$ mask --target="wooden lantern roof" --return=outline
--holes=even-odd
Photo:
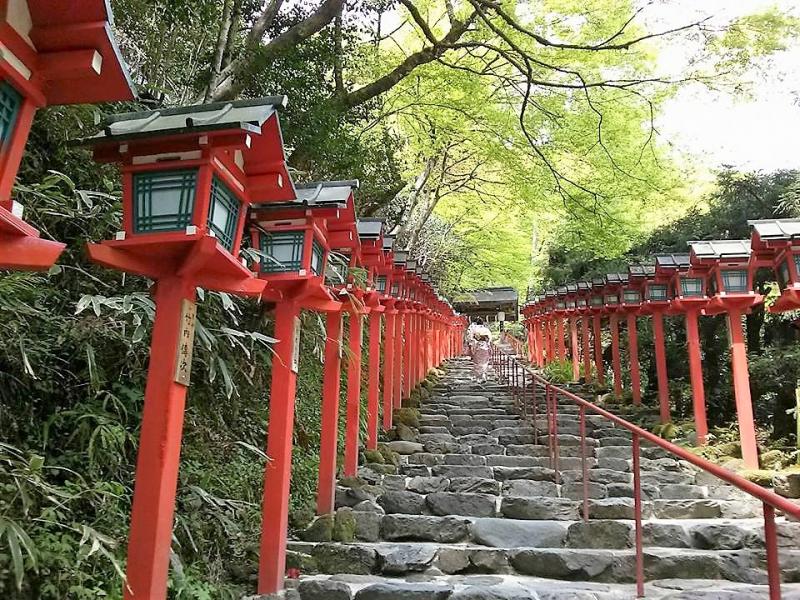
[[[708,241],[692,241],[688,242],[690,247],[690,256],[691,264],[725,261],[730,260],[736,262],[746,263],[749,259],[752,252],[750,242],[750,240],[712,240]]]
[[[95,160],[102,162],[130,162],[137,156],[180,158],[185,152],[201,152],[206,149],[223,148],[236,151],[232,159],[245,175],[247,192],[253,203],[293,201],[298,198],[293,181],[287,169],[278,112],[287,102],[286,96],[274,96],[254,99],[142,111],[113,115],[102,122],[100,133],[77,143],[93,146]]]
[[[669,254],[667,255],[659,255],[655,256],[656,265],[655,263],[656,273],[673,275],[676,272],[684,272],[689,270],[691,264],[689,254]]]
[[[761,242],[767,243],[771,241],[784,241],[800,239],[800,219],[795,218],[792,219],[749,220],[748,223],[753,229],[753,238]]]
[[[16,71],[39,86],[46,105],[86,103],[126,100],[134,100],[136,95],[133,84],[112,32],[113,18],[109,0],[58,1],[54,0],[8,0],[0,4],[4,19],[0,36],[3,40],[3,59],[12,63]]]

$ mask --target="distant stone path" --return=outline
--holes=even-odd
[[[524,423],[507,391],[494,381],[480,387],[470,381],[468,360],[454,359],[445,364],[446,375],[420,407],[418,426],[401,432],[412,439],[390,445],[405,453],[399,466],[369,463],[360,467],[358,480],[340,481],[333,538],[346,539],[354,532],[353,542],[290,541],[290,560],[301,567],[302,579],[287,595],[304,600],[429,600],[579,600],[635,598],[635,563],[630,434],[599,417],[587,415],[587,443],[591,454],[589,523],[579,520],[583,494],[577,408],[564,402],[558,410],[561,479],[558,483],[549,463],[543,397],[537,423],[540,444],[535,445],[533,423]],[[642,448],[646,598],[740,600],[767,598],[761,503],[653,447]],[[800,581],[800,524],[777,519],[784,581]],[[800,599],[800,584],[785,583],[782,597]],[[314,539],[314,525],[304,537]]]

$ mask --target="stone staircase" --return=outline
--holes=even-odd
[[[478,599],[628,599],[636,597],[631,438],[627,431],[591,414],[586,419],[589,478],[589,521],[582,521],[583,484],[577,407],[563,401],[558,409],[559,475],[550,466],[543,395],[539,399],[538,444],[534,444],[534,422],[524,422],[506,389],[493,380],[481,387],[469,380],[469,361],[455,358],[446,365],[447,374],[421,406],[416,441],[391,442],[389,446],[404,453],[400,465],[364,464],[357,479],[339,481],[336,524],[351,524],[356,538],[350,543],[295,541],[289,543],[290,559],[304,574],[287,593],[303,600]],[[677,599],[768,599],[761,503],[682,461],[673,458],[660,448],[643,446],[641,454],[646,597]],[[778,518],[778,527],[784,598],[800,598],[800,569],[800,524]]]

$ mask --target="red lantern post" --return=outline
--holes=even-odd
[[[257,204],[251,214],[253,245],[264,255],[259,264],[260,277],[270,282],[261,297],[275,306],[275,329],[278,342],[272,364],[270,398],[270,417],[267,435],[267,454],[271,459],[266,468],[263,507],[258,593],[275,594],[283,588],[285,570],[289,491],[296,385],[299,357],[300,312],[302,308],[330,313],[328,332],[331,336],[325,351],[338,354],[341,337],[341,304],[324,283],[330,252],[329,223],[336,223],[340,216],[353,214],[353,190],[359,185],[356,181],[311,183],[297,186],[293,199],[278,201],[268,196],[264,187],[270,165],[262,163],[253,182],[254,188],[263,200]],[[338,376],[338,361],[333,360],[324,374],[323,403],[324,411],[321,435],[318,511],[332,511],[332,483],[335,479],[339,390],[332,377]]]
[[[627,273],[612,273],[606,275],[606,284],[603,292],[604,296],[604,311],[609,317],[609,326],[612,338],[612,366],[614,393],[615,397],[621,398],[623,388],[620,351],[619,334],[619,313],[621,305],[620,298],[622,287],[627,281],[628,277]]]
[[[193,339],[195,289],[199,287],[241,295],[260,295],[265,286],[238,258],[247,209],[253,198],[252,187],[265,156],[273,157],[270,180],[262,183],[261,191],[277,198],[295,195],[283,158],[283,150],[276,109],[285,103],[285,96],[255,100],[179,108],[115,116],[105,122],[102,133],[88,140],[97,161],[120,163],[123,179],[123,223],[114,240],[88,245],[90,259],[104,266],[155,279],[156,314],[144,406],[129,541],[126,598],[165,598],[185,397],[189,380]],[[279,352],[293,343],[285,327],[277,330]]]
[[[644,278],[643,288],[645,301],[642,306],[641,313],[651,315],[653,328],[654,346],[658,388],[660,423],[667,423],[671,421],[669,399],[669,393],[663,323],[663,316],[670,308],[669,278],[656,274],[655,265],[638,265],[630,267],[631,273],[635,271]]]
[[[750,390],[745,340],[741,321],[744,314],[764,298],[753,290],[754,268],[750,263],[751,246],[749,240],[717,240],[715,241],[690,242],[690,258],[692,267],[709,269],[707,278],[709,301],[705,309],[705,314],[727,313],[730,340],[733,384],[743,458],[748,468],[759,468],[758,451]]]
[[[670,278],[672,290],[671,312],[684,312],[687,336],[687,350],[693,399],[693,409],[696,431],[697,445],[705,444],[708,429],[706,413],[702,365],[702,357],[698,326],[699,316],[708,303],[708,298],[705,291],[705,282],[707,275],[707,267],[690,267],[690,255],[664,255],[656,257],[656,273],[665,278]]]
[[[605,368],[603,359],[602,336],[602,313],[604,304],[603,291],[605,284],[605,278],[594,278],[592,281],[592,293],[589,299],[589,306],[593,319],[593,328],[594,358],[597,381],[600,386],[605,385]]]
[[[641,404],[641,386],[640,365],[638,355],[638,343],[637,316],[641,308],[644,277],[640,272],[640,267],[630,266],[626,283],[622,287],[622,301],[619,309],[626,315],[627,324],[628,346],[629,363],[633,403],[637,405]]]
[[[589,324],[591,310],[589,306],[589,302],[591,286],[588,282],[581,281],[577,283],[576,311],[581,315],[581,333],[583,364],[584,382],[588,384],[592,381]]]

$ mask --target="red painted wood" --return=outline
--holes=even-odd
[[[593,317],[593,331],[594,355],[597,381],[600,385],[604,385],[605,381],[605,369],[603,360],[602,341],[602,316],[596,313]]]
[[[390,309],[385,312],[384,339],[383,346],[384,350],[383,373],[383,430],[387,431],[393,427],[393,405],[394,383],[395,355],[395,345],[394,338],[396,326],[395,324],[397,311],[393,309]]]
[[[641,404],[641,386],[640,365],[638,355],[638,337],[636,315],[630,311],[627,316],[628,346],[630,374],[631,380],[631,388],[634,404]]]
[[[156,284],[155,295],[156,310],[153,328],[148,372],[144,401],[128,547],[126,600],[160,600],[166,598],[169,563],[185,401],[187,388],[174,381],[180,330],[182,300],[195,300],[195,284],[190,280],[178,278],[165,278]]]
[[[356,312],[351,312],[349,316],[349,324],[348,339],[349,351],[347,365],[347,394],[345,442],[345,452],[344,473],[346,477],[356,476],[358,464],[360,417],[361,373],[361,366],[362,352],[361,348],[362,328],[362,316]]]
[[[323,389],[321,418],[320,460],[318,474],[317,501],[317,514],[331,514],[335,507],[335,488],[337,468],[338,425],[339,415],[342,329],[343,316],[341,311],[327,313],[326,322],[326,336],[324,354]]]
[[[659,407],[660,419],[661,423],[667,423],[671,421],[669,398],[669,386],[668,381],[665,348],[663,322],[663,313],[660,309],[652,311],[652,322],[654,338],[654,348],[658,385]]]
[[[555,317],[556,326],[555,330],[556,338],[556,354],[559,361],[565,361],[565,351],[564,328],[564,319],[560,316]]]
[[[622,394],[622,378],[620,354],[619,331],[618,316],[615,312],[609,315],[609,324],[612,336],[612,368],[614,380],[614,393],[617,398],[621,398]]]
[[[589,321],[589,316],[584,314],[581,319],[582,335],[583,361],[584,380],[587,384],[592,381],[591,359],[590,344]]]
[[[693,400],[693,408],[697,440],[697,445],[705,445],[708,432],[702,364],[702,359],[698,325],[699,313],[695,310],[688,310],[685,314],[687,337],[687,349]]]
[[[7,235],[0,231],[0,269],[8,269],[38,271],[49,269],[57,260],[65,248],[65,244],[40,238],[37,231],[37,236],[17,235]],[[4,211],[6,218],[17,219],[0,206],[0,211]],[[25,223],[19,220],[20,225]]]
[[[378,440],[379,402],[380,391],[379,387],[380,371],[381,337],[381,313],[373,310],[369,316],[369,345],[368,368],[368,392],[367,449],[377,449]]]
[[[750,390],[748,367],[745,342],[741,320],[742,312],[729,308],[728,315],[728,323],[731,341],[731,351],[732,373],[735,399],[742,451],[742,457],[748,469],[759,469],[758,451]]]
[[[24,151],[34,116],[37,108],[32,101],[25,99],[19,109],[11,140],[0,151],[0,202],[6,203],[10,200],[12,190]]]
[[[569,319],[570,341],[571,341],[570,350],[572,362],[573,380],[577,382],[580,377],[580,352],[578,342],[577,318],[572,315]]]
[[[395,409],[400,409],[402,402],[404,365],[403,344],[405,317],[406,311],[403,309],[399,309],[395,319],[394,347],[395,345],[394,358],[393,377],[394,381],[393,390],[393,405]]]
[[[258,594],[273,594],[283,589],[286,560],[286,548],[290,486],[295,394],[297,375],[291,368],[294,345],[294,322],[300,311],[299,306],[291,301],[276,304],[274,337],[278,340],[274,347],[272,364],[267,445],[266,452],[269,458],[265,471],[258,583]]]

